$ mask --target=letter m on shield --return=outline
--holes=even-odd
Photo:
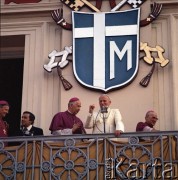
[[[140,13],[140,9],[135,9],[131,10],[118,12],[95,13],[72,12],[73,30],[73,68],[74,74],[77,80],[83,85],[90,88],[101,90],[106,92],[112,89],[122,87],[126,85],[132,81],[136,75],[138,70],[139,58],[139,29]]]

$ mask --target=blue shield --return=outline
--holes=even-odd
[[[72,12],[73,30],[73,68],[74,74],[77,80],[83,85],[87,87],[95,89],[102,90],[106,92],[112,89],[116,88],[120,88],[127,85],[133,80],[136,75],[138,70],[139,56],[139,29],[140,13],[140,9],[134,9],[132,10],[115,12],[99,13],[94,13]]]

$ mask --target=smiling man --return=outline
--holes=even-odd
[[[35,120],[35,115],[32,113],[28,111],[24,111],[21,118],[21,131],[20,135],[25,136],[32,136],[43,135],[43,130],[40,128],[36,127],[33,125]]]
[[[121,113],[120,113],[119,109],[114,109],[110,108],[111,102],[111,101],[110,97],[106,94],[102,94],[99,98],[99,102],[100,110],[99,110],[96,112],[94,112],[95,106],[94,104],[89,106],[89,114],[87,117],[86,123],[85,126],[86,129],[93,129],[93,134],[106,133],[114,133],[117,138],[118,135],[119,137],[121,133],[124,132],[124,125],[122,119]]]

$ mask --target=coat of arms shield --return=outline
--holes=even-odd
[[[139,58],[139,30],[140,12],[140,8],[131,10],[115,12],[90,13],[76,12],[72,12],[73,30],[73,68],[74,74],[77,80],[83,85],[89,88],[105,91],[106,92],[112,89],[116,88],[120,88],[126,85],[133,80],[136,75],[138,70]]]

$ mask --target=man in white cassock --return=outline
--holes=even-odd
[[[94,104],[89,106],[89,114],[86,121],[85,126],[86,129],[90,129],[93,128],[93,134],[106,133],[115,133],[116,136],[119,136],[123,131],[124,133],[124,125],[122,121],[122,117],[120,112],[119,109],[112,109],[109,107],[111,103],[111,101],[108,95],[107,94],[103,94],[99,97],[99,101],[100,109],[98,112],[94,112],[95,106]]]

